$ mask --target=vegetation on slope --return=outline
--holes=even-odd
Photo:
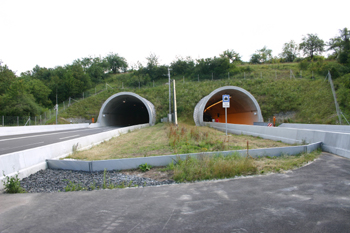
[[[180,121],[189,123],[193,123],[193,111],[196,104],[205,96],[216,89],[223,86],[237,86],[245,89],[251,93],[257,100],[261,108],[265,121],[277,114],[291,112],[295,113],[293,117],[286,118],[285,121],[305,123],[336,124],[337,120],[335,107],[330,85],[325,79],[325,76],[316,74],[313,79],[311,78],[312,72],[305,70],[301,79],[298,75],[298,68],[296,64],[271,65],[249,65],[251,72],[246,74],[246,79],[240,74],[232,77],[219,80],[188,81],[180,76],[173,76],[177,81],[176,83],[178,114]],[[132,74],[121,74],[111,78],[109,83],[114,89],[109,89],[94,96],[82,100],[77,104],[72,105],[62,116],[65,117],[77,117],[81,116],[87,118],[93,117],[97,118],[101,106],[106,99],[113,94],[122,91],[127,91],[134,92],[149,100],[155,105],[158,123],[161,117],[165,117],[168,111],[168,86],[165,79],[159,81],[153,85],[130,88],[122,80],[132,79]],[[342,88],[344,94],[339,97],[344,98],[346,103],[348,97],[347,88]],[[294,77],[289,74],[291,69]]]

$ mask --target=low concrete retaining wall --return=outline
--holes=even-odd
[[[73,170],[90,172],[101,171],[105,169],[109,171],[114,170],[122,170],[133,169],[138,168],[138,166],[145,163],[149,164],[153,166],[166,166],[174,160],[176,161],[179,156],[182,159],[184,159],[188,156],[196,157],[203,156],[211,156],[219,154],[226,155],[237,153],[242,156],[247,156],[247,150],[235,150],[233,151],[211,152],[197,153],[174,155],[155,156],[151,157],[130,158],[109,160],[89,161],[56,160],[47,160],[48,168],[53,169]],[[249,155],[253,157],[264,156],[268,156],[293,155],[299,154],[305,152],[309,153],[321,147],[321,142],[300,146],[283,147],[275,148],[255,149],[249,150]]]
[[[2,171],[4,171],[7,176],[13,176],[19,172],[19,178],[23,178],[28,176],[42,169],[46,169],[47,166],[46,159],[56,159],[64,157],[72,153],[73,146],[77,146],[77,149],[80,150],[87,149],[104,141],[128,132],[131,131],[149,126],[149,124],[142,124],[109,131],[70,140],[35,148],[3,155],[0,156],[0,190],[3,186],[2,181],[4,177]]]
[[[288,123],[284,123],[277,127],[292,128],[301,129],[318,130],[322,131],[335,132],[350,133],[350,125],[334,125],[316,124],[298,124]]]
[[[238,134],[250,135],[260,137],[271,140],[280,141],[291,144],[298,143],[309,143],[322,142],[322,150],[328,152],[341,156],[348,158],[350,158],[350,133],[336,132],[331,132],[318,130],[304,129],[293,128],[277,127],[266,127],[247,125],[228,124],[227,128],[229,133]],[[211,122],[206,125],[219,130],[225,131],[225,124],[221,123],[213,123]]]
[[[79,124],[69,124],[49,125],[44,125],[28,126],[24,126],[4,127],[0,127],[0,136],[6,136],[13,135],[26,134],[42,132],[56,131],[65,130],[75,129],[88,128],[98,127],[99,126],[97,123],[93,124],[86,123],[83,123]]]

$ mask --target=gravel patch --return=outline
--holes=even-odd
[[[96,189],[102,189],[105,183],[106,188],[110,188],[137,187],[156,186],[176,183],[172,180],[159,181],[134,175],[128,175],[115,171],[106,171],[106,178],[104,178],[104,172],[87,172],[79,171],[57,170],[47,169],[45,170],[41,170],[25,178],[20,181],[21,186],[29,193],[40,193],[44,192],[48,193],[55,192],[62,192],[69,191],[86,190],[90,191]]]

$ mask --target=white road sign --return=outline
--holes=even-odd
[[[222,95],[222,100],[223,108],[229,108],[230,106],[230,96],[228,95]]]

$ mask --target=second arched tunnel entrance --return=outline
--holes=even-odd
[[[230,106],[227,110],[227,122],[234,124],[242,124],[253,125],[254,122],[262,122],[263,120],[260,109],[259,105],[254,97],[247,91],[241,88],[234,86],[225,86],[227,87],[222,87],[215,90],[208,95],[201,99],[196,106],[194,112],[194,120],[197,125],[202,125],[206,122],[210,122],[214,121],[224,123],[225,121],[225,110],[222,105],[222,95],[230,95]]]

